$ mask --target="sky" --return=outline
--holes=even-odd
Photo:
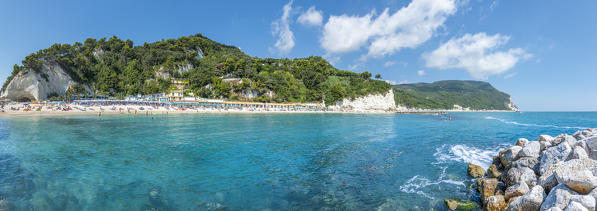
[[[83,42],[87,38],[117,37],[134,40],[135,45],[200,33],[216,41],[238,47],[251,56],[281,58],[298,58],[321,55],[338,68],[358,72],[368,71],[374,74],[380,73],[391,84],[425,82],[444,80],[480,80],[489,82],[498,89],[511,95],[517,106],[523,111],[597,111],[597,12],[597,1],[591,0],[566,1],[546,0],[507,1],[503,0],[360,0],[328,1],[305,0],[283,1],[151,1],[40,1],[2,1],[0,8],[0,79],[4,81],[11,72],[14,64],[19,64],[29,54],[57,43]]]

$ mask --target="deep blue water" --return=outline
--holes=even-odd
[[[466,174],[467,161],[487,167],[493,155],[501,148],[514,144],[517,138],[524,137],[533,140],[540,134],[572,133],[585,127],[597,127],[597,113],[544,113],[527,112],[523,113],[451,113],[454,121],[446,121],[446,116],[426,115],[361,114],[197,114],[145,116],[124,115],[0,118],[0,198],[13,210],[226,210],[302,210],[325,209],[348,210],[429,210],[444,210],[443,199],[449,197],[476,199],[476,194],[467,187],[473,182]]]

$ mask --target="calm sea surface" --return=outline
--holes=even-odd
[[[487,167],[497,150],[513,144],[519,136],[533,140],[540,134],[558,135],[589,127],[597,127],[597,113],[550,113],[527,112],[523,113],[451,113],[453,121],[446,121],[449,117],[438,115],[351,114],[200,114],[144,116],[124,115],[0,118],[0,198],[10,210],[305,210],[324,209],[347,210],[430,210],[444,210],[443,198],[454,197],[476,200],[478,196],[467,187],[474,181],[466,175],[466,164],[470,162]]]

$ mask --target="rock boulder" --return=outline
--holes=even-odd
[[[550,169],[551,166],[560,161],[565,161],[568,157],[572,150],[570,146],[566,143],[563,143],[557,146],[551,147],[543,152],[543,154],[541,157],[539,169],[539,174],[541,175],[545,174],[548,169]]]

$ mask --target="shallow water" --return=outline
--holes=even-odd
[[[210,114],[156,115],[154,119],[144,116],[124,115],[0,118],[0,198],[13,210],[221,210],[301,210],[324,209],[359,210],[427,210],[431,208],[444,211],[443,199],[447,197],[467,198],[477,200],[477,195],[467,187],[473,182],[466,174],[466,163],[470,162],[487,167],[498,150],[514,143],[519,136],[534,140],[540,134],[571,133],[584,127],[597,127],[597,113],[544,113],[527,112],[523,113],[451,113],[454,121],[446,121],[446,116],[428,115],[359,114]]]

